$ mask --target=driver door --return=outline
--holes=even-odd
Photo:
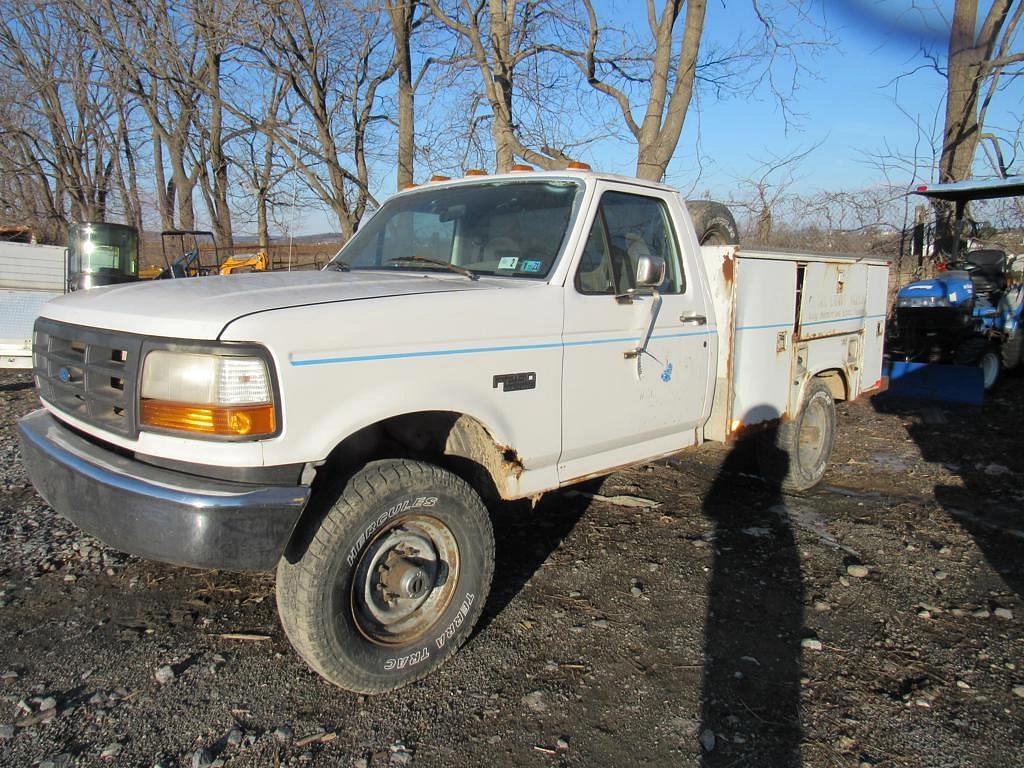
[[[599,189],[600,198],[592,217],[587,238],[566,282],[563,329],[562,449],[558,478],[563,483],[606,469],[674,451],[693,443],[706,412],[705,405],[710,382],[714,334],[693,253],[680,242],[673,217],[679,201],[668,193],[604,182]],[[659,290],[662,300],[645,347],[640,349],[657,304],[653,295],[626,296],[635,286],[637,260],[644,255],[660,256],[666,263],[666,277]]]

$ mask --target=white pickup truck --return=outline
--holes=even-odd
[[[286,634],[302,657],[328,681],[352,690],[381,693],[420,678],[443,663],[468,636],[488,596],[494,562],[492,529],[485,501],[529,497],[705,442],[729,440],[760,429],[772,443],[765,472],[789,488],[809,488],[824,474],[835,436],[834,399],[851,399],[880,387],[887,277],[885,261],[701,246],[679,193],[663,185],[583,170],[508,174],[433,183],[392,196],[322,272],[256,274],[120,286],[72,294],[47,304],[34,330],[34,374],[44,408],[20,421],[22,457],[33,483],[53,508],[113,547],[154,559],[195,567],[277,571],[277,605]]]

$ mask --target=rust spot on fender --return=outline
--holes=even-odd
[[[735,271],[735,255],[730,251],[723,255],[722,273],[726,284],[729,285],[733,283]]]
[[[502,463],[508,474],[517,479],[521,476],[525,468],[521,459],[513,448],[498,444],[498,449],[502,455]]]

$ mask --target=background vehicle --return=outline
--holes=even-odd
[[[0,241],[0,368],[31,368],[32,326],[41,308],[46,302],[63,294],[66,289],[66,249],[60,246],[34,244],[23,242]]]
[[[233,254],[221,263],[219,270],[220,275],[238,274],[246,272],[263,271],[270,269],[270,263],[268,255],[262,248],[255,253],[247,254]]]
[[[104,286],[138,281],[139,247],[138,231],[132,226],[103,222],[85,222],[70,225],[67,254],[67,289],[71,291]]]
[[[200,230],[166,230],[161,233],[161,250],[166,266],[155,279],[170,279],[186,277],[195,277],[219,274],[222,259],[212,232]]]
[[[976,241],[964,242],[965,210],[969,201],[1024,194],[1024,175],[1003,179],[920,186],[915,193],[934,199],[950,201],[955,204],[954,235],[936,277],[911,283],[898,291],[887,351],[894,362],[894,381],[909,372],[919,379],[931,375],[930,385],[920,393],[941,395],[944,390],[959,388],[972,381],[942,368],[924,369],[922,364],[977,366],[981,369],[980,377],[974,377],[986,391],[996,384],[1001,368],[1011,369],[1020,365],[1023,334],[1021,326],[1024,295],[1016,256]],[[980,400],[981,394],[952,393],[973,400]]]
[[[486,503],[525,498],[707,442],[756,437],[764,474],[787,489],[812,488],[825,473],[836,435],[835,399],[851,399],[880,388],[888,267],[886,261],[703,246],[677,190],[647,181],[580,170],[475,177],[423,186],[392,197],[321,272],[243,274],[229,280],[153,282],[106,297],[75,295],[49,304],[36,326],[35,371],[44,408],[19,422],[23,461],[35,486],[56,510],[116,548],[182,565],[277,571],[277,605],[285,631],[299,654],[326,680],[356,691],[381,692],[402,686],[436,669],[468,638],[488,596],[494,564],[494,538]]]
[[[31,349],[33,324],[44,303],[69,291],[136,281],[138,265],[138,233],[133,227],[103,222],[86,222],[69,225],[68,247],[30,243],[24,228],[13,228],[22,242],[0,241],[0,368],[28,368],[32,366]]]

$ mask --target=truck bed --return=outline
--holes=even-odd
[[[748,427],[789,418],[800,405],[805,372],[828,372],[837,399],[852,399],[880,385],[888,271],[888,262],[877,258],[744,249],[734,246],[712,246],[701,249],[718,319],[718,357],[716,395],[711,417],[704,429],[706,439],[727,440]]]

